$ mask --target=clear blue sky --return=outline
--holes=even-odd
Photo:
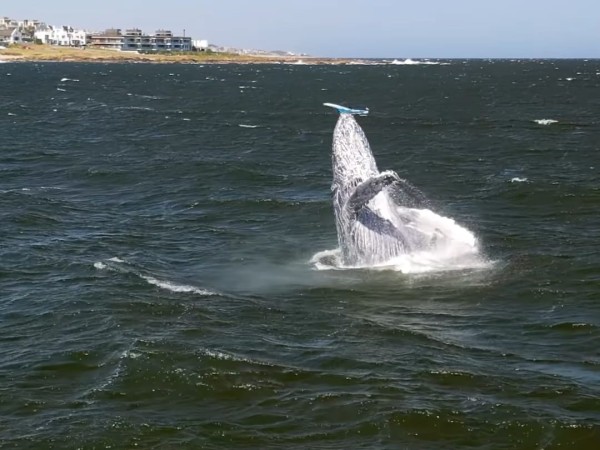
[[[600,0],[204,0],[112,0],[90,1],[80,0],[18,1],[0,0],[0,15],[17,19],[36,18],[55,25],[67,24],[92,30],[100,30],[110,27],[125,28],[138,26],[148,33],[163,27],[199,39],[208,39],[210,43],[238,47],[303,52],[318,56],[379,57],[535,57],[600,58]]]

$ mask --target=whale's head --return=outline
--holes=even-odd
[[[349,195],[356,186],[366,180],[378,174],[377,166],[365,134],[362,129],[358,124],[352,114],[342,113],[340,115],[333,134],[332,157],[333,180],[332,189],[341,193]]]

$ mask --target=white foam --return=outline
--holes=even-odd
[[[215,295],[215,293],[204,289],[200,289],[196,287],[188,285],[181,285],[173,283],[166,281],[162,281],[150,276],[145,276],[141,275],[141,278],[147,281],[148,283],[169,291],[179,293],[192,293],[206,296]]]
[[[341,252],[339,248],[338,249],[328,250],[321,251],[317,253],[311,258],[310,263],[314,265],[317,270],[329,270],[344,269],[341,258]]]
[[[558,123],[558,121],[553,119],[538,119],[533,121],[536,123],[542,125],[550,125],[556,123]]]
[[[513,183],[519,183],[528,182],[528,179],[526,178],[515,177],[510,180],[512,184]]]
[[[57,91],[67,92],[66,91],[66,89],[58,88],[57,86]]]
[[[133,267],[126,261],[117,257],[112,257],[105,262],[99,261],[94,263],[94,267],[99,270],[107,270],[115,272],[135,275],[144,280],[150,284],[169,291],[179,293],[191,293],[206,296],[218,295],[216,293],[208,290],[199,288],[195,286],[174,283],[169,281],[160,280],[152,276],[145,275]]]
[[[122,263],[126,263],[127,262],[117,257],[113,257],[108,260],[112,262]]]
[[[340,249],[322,251],[314,255],[311,262],[317,270],[334,270],[367,268],[377,270],[390,270],[408,274],[420,274],[424,273],[471,269],[484,269],[490,267],[492,263],[481,256],[477,238],[470,230],[456,223],[453,219],[439,215],[428,209],[419,209],[399,207],[399,211],[403,217],[411,217],[406,227],[418,231],[420,235],[428,237],[430,243],[414,251],[394,257],[380,264],[368,267],[349,267],[342,264],[341,253]]]
[[[122,358],[136,359],[141,356],[141,353],[137,353],[130,350],[126,350],[122,352],[121,357]]]
[[[231,354],[225,353],[217,350],[203,349],[200,353],[205,356],[218,360],[229,361],[244,362],[257,365],[270,367],[273,365],[265,361],[261,361],[252,359],[242,356]]]
[[[73,82],[80,82],[78,81],[80,80],[76,79],[65,78],[67,77],[63,78],[59,81],[64,82],[70,81]]]
[[[258,128],[258,125],[241,124],[240,124],[237,126],[244,128],[252,128],[250,129]]]
[[[408,59],[402,60],[394,59],[393,61],[388,64],[395,65],[448,65],[451,63],[440,63],[442,62],[424,60],[422,61],[418,60],[414,60],[410,58],[406,58]]]
[[[228,354],[219,351],[207,349],[203,351],[203,354],[207,356],[215,359],[224,360],[232,360],[236,359],[232,356]]]
[[[347,65],[367,65],[371,66],[380,65],[386,64],[384,63],[375,61],[359,60],[352,60],[348,62],[347,61]]]

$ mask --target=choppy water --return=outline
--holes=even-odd
[[[600,448],[600,155],[600,61],[449,61],[450,65],[284,66],[5,63],[0,71],[0,448],[300,448],[482,448]],[[360,119],[381,170],[394,169],[433,199],[437,209],[476,233],[490,268],[416,274],[363,270],[318,271],[310,261],[317,252],[334,248],[337,241],[330,196],[331,135],[337,116],[320,105],[327,101],[370,106],[371,116]]]

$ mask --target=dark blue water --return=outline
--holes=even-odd
[[[186,65],[27,63],[0,64],[0,448],[36,449],[165,448],[361,448],[600,449],[600,118],[600,61],[454,61],[447,65],[405,66]],[[393,169],[427,194],[437,211],[475,232],[486,267],[419,274],[390,270],[318,270],[309,262],[315,253],[338,246],[330,195],[331,137],[337,114],[320,105],[327,102],[368,105],[373,113],[359,121],[369,138],[380,169]]]

